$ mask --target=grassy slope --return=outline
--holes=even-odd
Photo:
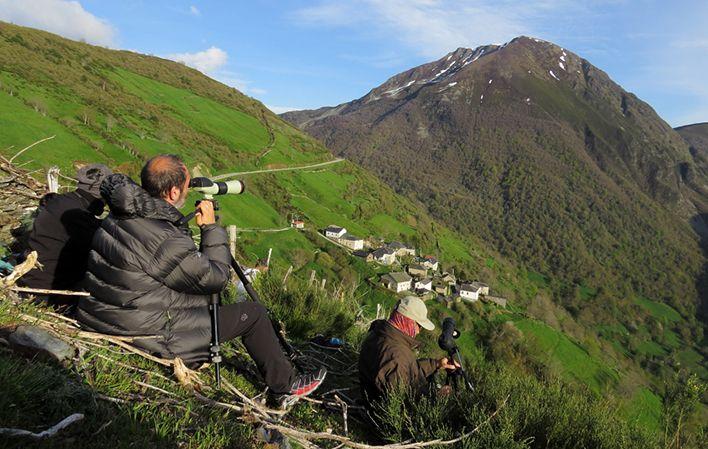
[[[58,137],[33,149],[17,159],[36,169],[56,164],[69,174],[75,161],[100,161],[135,174],[145,157],[168,150],[182,154],[191,166],[198,166],[213,174],[284,165],[296,165],[330,159],[329,151],[236,91],[208,80],[192,70],[170,62],[121,52],[119,57],[105,50],[47,38],[45,33],[36,33],[2,24],[0,28],[0,57],[19,58],[35,69],[56,66],[57,73],[28,70],[17,63],[8,63],[0,73],[0,128],[0,151],[7,156],[40,138],[53,134]],[[417,243],[426,253],[439,254],[446,263],[454,263],[473,277],[491,276],[494,288],[523,305],[547,285],[535,275],[524,276],[485,249],[479,242],[465,240],[436,224],[418,208],[399,197],[369,174],[346,162],[329,168],[246,178],[252,187],[246,195],[221,199],[223,223],[245,228],[278,228],[288,226],[288,218],[294,214],[308,219],[308,232],[291,230],[272,234],[243,232],[239,237],[241,254],[251,264],[272,246],[276,260],[288,265],[302,252],[314,256],[298,267],[306,277],[313,268],[322,276],[343,278],[342,269],[318,255],[328,251],[348,263],[352,262],[313,232],[331,223],[342,224],[359,236],[378,236]],[[590,357],[577,343],[554,331],[580,358],[538,344],[541,358],[561,367],[560,372],[582,373],[607,372],[610,361]],[[391,306],[393,297],[363,285],[364,302],[370,312],[377,302]],[[542,341],[548,330],[537,322],[521,329]],[[361,280],[372,276],[375,270],[358,263],[351,265]],[[574,375],[594,387],[598,385],[595,374]],[[38,47],[56,48],[59,63],[51,51],[31,52]]]

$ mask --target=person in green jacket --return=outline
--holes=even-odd
[[[415,339],[421,328],[431,331],[435,329],[435,325],[427,318],[427,308],[422,300],[414,296],[409,296],[402,299],[395,307],[388,320],[377,320],[372,323],[361,348],[359,362],[359,375],[364,397],[370,403],[377,400],[387,392],[399,387],[409,388],[420,395],[426,391],[429,378],[439,369],[456,370],[459,365],[445,357],[440,359],[427,358],[417,359],[415,352],[421,344]]]

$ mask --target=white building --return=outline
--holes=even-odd
[[[333,225],[329,225],[325,230],[325,236],[332,239],[339,239],[344,236],[347,232],[346,228],[340,227]]]
[[[380,248],[372,252],[372,257],[373,255],[374,260],[381,264],[386,265],[390,265],[395,263],[396,259],[395,252],[388,248]]]
[[[339,239],[339,243],[353,250],[359,250],[363,249],[364,245],[364,240],[351,234],[346,233]]]
[[[459,292],[461,298],[470,302],[475,302],[479,300],[479,296],[481,291],[481,287],[470,284],[461,284]]]
[[[389,289],[398,293],[405,291],[411,290],[412,283],[412,279],[407,273],[403,272],[393,272],[391,273],[385,274],[381,277],[381,281],[384,286]]]
[[[433,287],[432,286],[432,280],[433,279],[427,278],[419,280],[415,284],[415,289],[418,290],[423,290],[432,291]]]

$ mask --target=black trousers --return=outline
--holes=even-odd
[[[288,392],[297,374],[293,366],[283,351],[266,310],[264,306],[255,302],[243,302],[221,306],[219,310],[219,340],[223,342],[242,336],[242,341],[248,352],[255,362],[259,371],[272,391],[279,394]]]

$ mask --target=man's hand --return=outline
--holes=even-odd
[[[199,205],[197,206],[195,216],[196,220],[196,224],[201,227],[201,226],[213,224],[216,222],[214,210],[214,206],[212,201],[207,200],[199,201]]]
[[[438,369],[443,369],[453,371],[460,367],[459,363],[453,360],[451,360],[446,357],[445,357],[438,360]]]

